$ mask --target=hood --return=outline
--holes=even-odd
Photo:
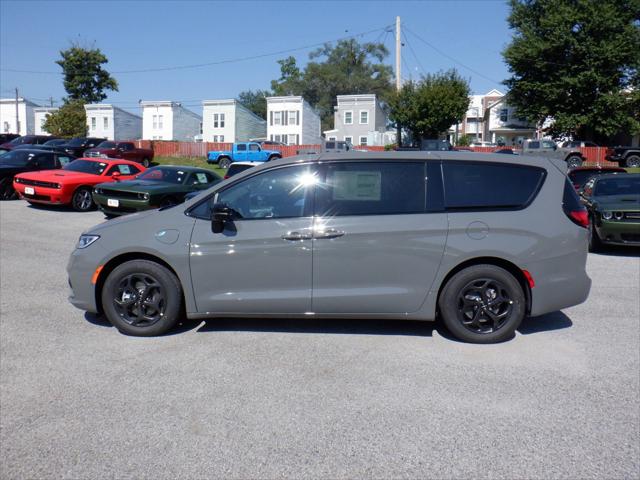
[[[619,195],[601,196],[593,197],[599,207],[607,210],[630,211],[640,211],[640,195],[625,194],[627,195]]]
[[[43,170],[29,173],[27,178],[44,178],[71,179],[80,177],[89,176],[96,176],[87,173],[71,171],[60,169],[53,170]]]
[[[5,176],[23,172],[26,171],[26,167],[22,166],[10,165],[6,165],[0,164],[0,176],[4,177]]]
[[[111,219],[107,221],[97,225],[83,232],[85,234],[95,234],[99,235],[103,230],[134,221],[138,221],[141,219],[157,213],[157,210],[145,210],[135,213],[133,213]]]
[[[143,180],[127,180],[113,183],[108,183],[105,187],[113,190],[130,191],[139,191],[146,192],[152,190],[164,189],[168,187],[176,187],[180,185],[168,182]]]

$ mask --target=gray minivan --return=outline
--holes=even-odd
[[[556,160],[519,156],[517,161],[503,155],[454,152],[380,152],[327,154],[280,159],[260,165],[220,183],[182,205],[130,215],[98,225],[82,234],[68,264],[71,303],[86,311],[103,313],[122,333],[144,336],[160,335],[170,330],[181,318],[242,317],[319,317],[435,320],[439,315],[453,335],[466,342],[489,343],[509,339],[526,315],[536,316],[581,303],[587,298],[591,282],[585,271],[588,237],[588,216],[566,176],[566,167]]]

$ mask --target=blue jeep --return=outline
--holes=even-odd
[[[210,151],[207,155],[207,162],[211,164],[218,164],[219,168],[227,169],[232,162],[240,161],[259,162],[264,162],[269,161],[283,157],[280,151],[274,150],[264,150],[259,143],[253,142],[244,142],[242,143],[234,143],[231,151]]]

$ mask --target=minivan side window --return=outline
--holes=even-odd
[[[544,180],[546,173],[544,169],[538,167],[496,163],[451,161],[443,163],[445,205],[446,209],[516,209],[526,207],[533,199],[539,190]]]
[[[245,179],[216,194],[215,202],[225,204],[234,210],[235,219],[243,220],[252,219],[270,219],[300,217],[310,214],[310,209],[304,209],[310,196],[308,193],[318,181],[318,177],[314,170],[308,164],[271,170]],[[194,216],[210,218],[210,214],[200,205],[190,213]]]
[[[317,190],[315,215],[326,216],[377,215],[423,213],[425,209],[426,185],[425,162],[407,162],[395,161],[393,162],[355,162],[349,163],[339,162],[326,165],[326,180]]]

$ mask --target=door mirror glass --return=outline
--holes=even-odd
[[[114,171],[112,174],[112,178],[115,180],[119,180],[118,179],[121,175],[122,174],[118,171]]]

